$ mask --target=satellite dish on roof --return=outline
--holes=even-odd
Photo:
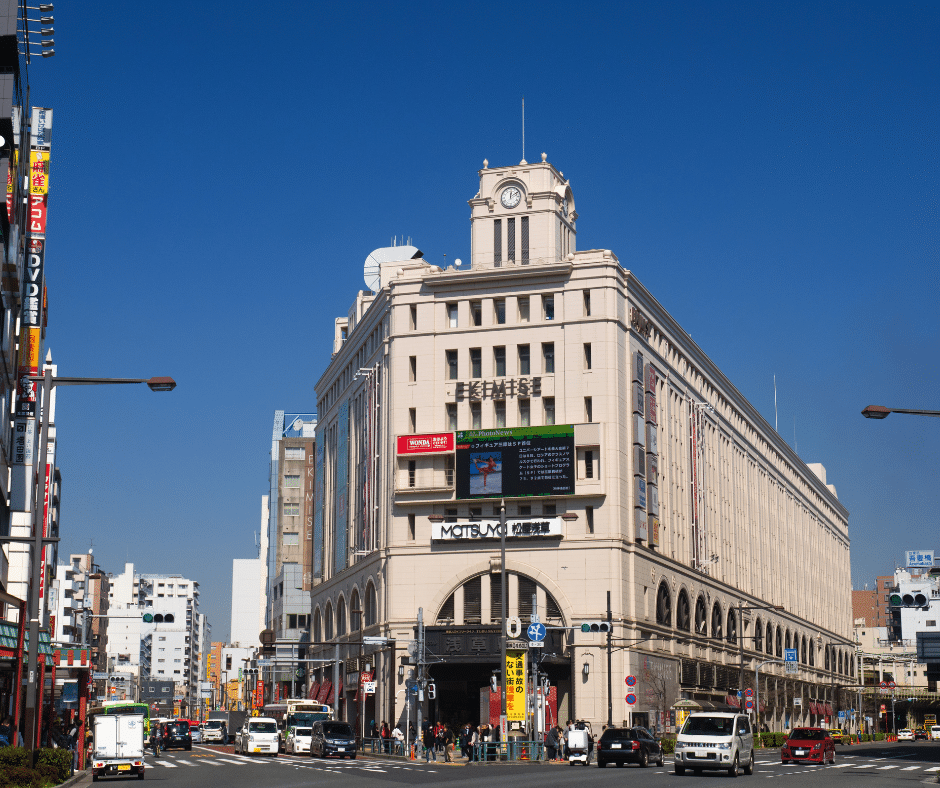
[[[370,253],[365,260],[363,274],[366,287],[371,291],[375,292],[380,288],[381,280],[380,272],[382,263],[415,259],[423,257],[423,253],[414,246],[405,245],[379,248]]]

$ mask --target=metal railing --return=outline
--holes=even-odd
[[[543,742],[512,740],[506,743],[494,742],[481,742],[469,747],[469,760],[474,761],[525,760],[546,760],[546,749]],[[365,738],[361,740],[360,752],[366,754],[382,754],[409,757],[405,742],[392,739],[372,738]],[[419,742],[414,745],[412,756],[416,759],[426,759],[425,747]],[[453,753],[454,759],[465,757],[459,745],[455,743]],[[435,750],[434,756],[435,760],[444,760],[446,756],[443,750]]]

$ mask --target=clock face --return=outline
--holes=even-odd
[[[510,186],[503,190],[501,197],[501,204],[507,208],[513,208],[517,206],[521,199],[521,191],[518,187]]]

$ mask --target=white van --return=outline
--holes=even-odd
[[[718,712],[695,712],[687,718],[677,737],[674,758],[676,775],[683,775],[688,768],[697,772],[704,770],[725,770],[732,776],[737,776],[741,767],[747,776],[754,772],[754,750],[753,735],[749,718],[745,714]]]
[[[936,741],[940,741],[940,725],[935,725],[930,728],[930,739]]]
[[[279,750],[279,733],[276,719],[263,717],[248,717],[235,737],[234,753],[255,754],[269,754],[276,758]]]

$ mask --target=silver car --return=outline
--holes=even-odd
[[[288,754],[310,753],[311,736],[312,730],[310,727],[295,727],[287,733],[285,749]]]
[[[190,724],[190,731],[191,739],[193,743],[203,743],[203,739],[202,724]]]

